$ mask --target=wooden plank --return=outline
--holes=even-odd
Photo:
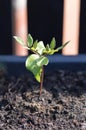
[[[13,35],[15,35],[21,37],[25,42],[26,44],[28,30],[26,29],[28,29],[27,25],[28,27],[27,18],[27,0],[12,0],[12,27]],[[16,44],[16,42],[17,41],[13,40],[13,54],[17,55],[21,55],[24,56],[28,54],[28,51],[21,46],[22,45]]]
[[[80,19],[79,21],[80,17],[80,0],[64,0],[64,5],[63,20],[63,43],[67,42],[65,41],[70,41],[70,44],[65,47],[62,52],[64,55],[76,55],[78,54],[79,46],[79,23]]]

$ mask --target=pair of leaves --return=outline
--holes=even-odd
[[[54,50],[56,46],[56,42],[55,38],[52,38],[51,43],[46,45],[46,47],[44,51],[44,54],[50,55],[54,53],[55,50]]]
[[[40,55],[42,55],[44,50],[45,50],[45,47],[43,41],[38,42],[37,39],[34,43],[33,40],[33,39],[31,35],[29,34],[28,33],[27,41],[27,45],[25,44],[23,40],[19,37],[15,36],[14,37],[19,44],[20,44],[25,48],[34,52],[34,51],[38,53]]]
[[[55,49],[54,49],[56,45],[56,44],[55,40],[53,43],[53,38],[51,42],[54,44],[50,44],[50,48],[48,43],[46,46],[46,49],[44,50],[44,54],[51,55],[52,55],[60,50],[62,50],[69,42],[69,41],[64,44],[61,46]]]
[[[22,38],[15,36],[13,36],[14,39],[25,48],[28,49],[33,45],[33,39],[31,35],[29,34],[28,33],[27,42],[27,46],[25,43]]]
[[[26,60],[26,64],[25,64],[27,69],[33,73],[35,78],[39,83],[41,81],[40,77],[41,78],[42,67],[43,65],[47,65],[49,61],[47,57],[43,56],[40,57],[40,56],[36,54],[32,54],[29,56],[28,57]]]

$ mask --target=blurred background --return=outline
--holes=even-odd
[[[83,1],[77,0],[0,0],[0,54],[6,55],[10,54],[21,55],[27,55],[27,52],[23,53],[25,51],[21,49],[18,49],[21,47],[17,45],[13,39],[13,35],[18,35],[25,39],[26,41],[26,36],[29,32],[33,37],[34,39],[43,40],[45,44],[50,42],[53,36],[54,37],[55,37],[57,42],[57,46],[63,45],[62,44],[63,42],[71,40],[71,43],[67,49],[63,51],[63,54],[68,55],[82,54],[86,53],[86,0],[81,0]],[[58,53],[62,53],[61,51]],[[17,53],[20,52],[21,50],[21,53]],[[16,51],[17,49],[18,51],[18,52]],[[74,52],[73,50],[74,48]],[[72,49],[72,53],[71,51]]]

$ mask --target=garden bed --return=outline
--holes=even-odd
[[[60,56],[51,57],[50,59],[50,63],[46,69],[45,70],[44,86],[42,91],[42,95],[40,97],[39,94],[39,85],[28,71],[26,71],[24,66],[25,58],[26,57],[10,57],[8,58],[4,56],[4,58],[0,57],[0,61],[4,64],[5,69],[2,69],[5,71],[1,71],[0,76],[0,130],[86,130],[86,63],[85,56],[68,57]]]

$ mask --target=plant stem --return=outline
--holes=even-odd
[[[44,74],[44,66],[42,66],[41,78],[40,87],[40,96],[41,96],[43,84]]]

